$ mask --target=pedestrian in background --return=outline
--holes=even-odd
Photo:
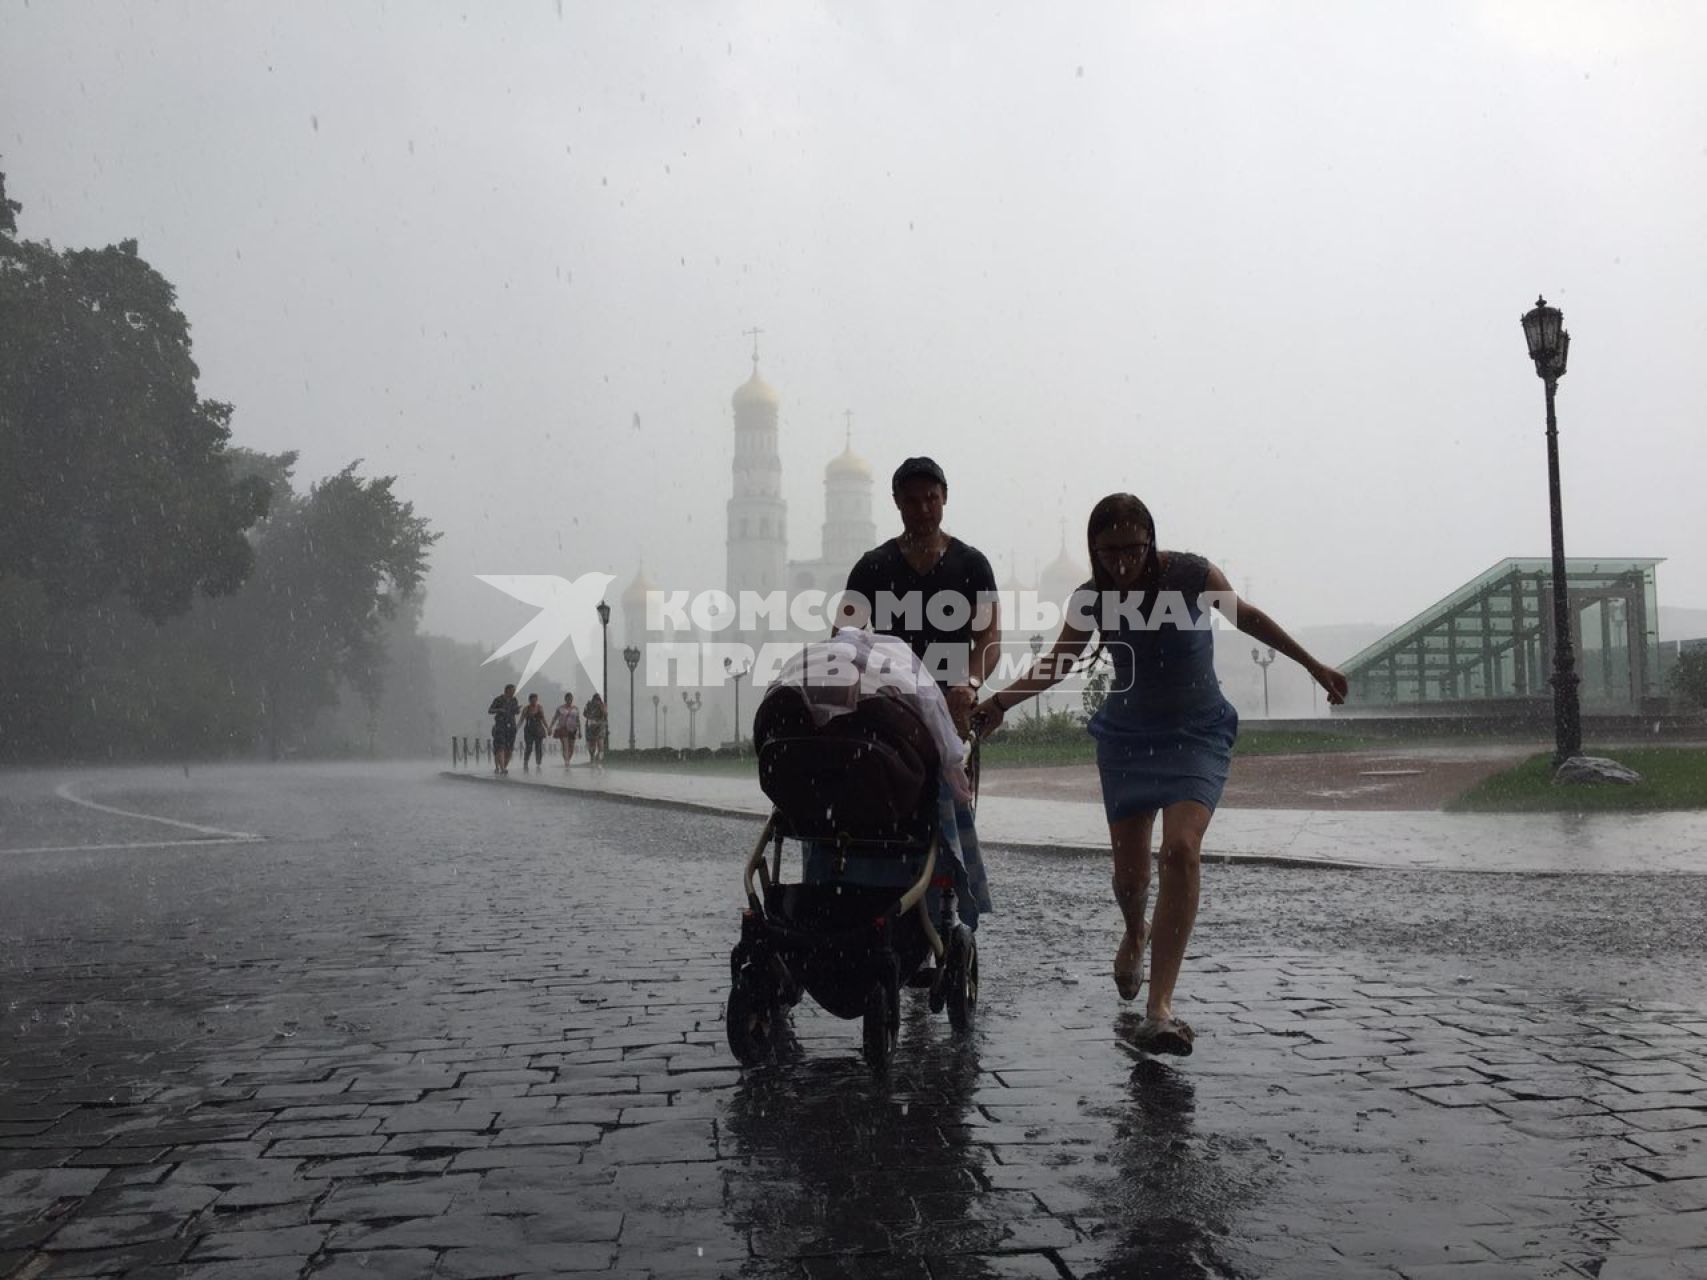
[[[543,770],[543,749],[549,730],[545,707],[541,704],[537,693],[529,693],[527,705],[522,709],[521,715],[524,744],[524,773],[528,773],[530,760],[535,762]]]
[[[515,695],[515,685],[507,684],[500,695],[489,705],[488,714],[493,717],[492,743],[495,774],[506,775],[513,750],[520,707]]]
[[[580,731],[581,715],[575,706],[572,693],[565,691],[563,703],[557,710],[552,722],[552,735],[559,742],[565,769],[570,767]]]
[[[596,691],[589,700],[583,718],[591,766],[602,768],[604,764],[608,723],[607,710],[602,696]]]

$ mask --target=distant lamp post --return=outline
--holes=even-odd
[[[668,726],[668,718],[671,707],[666,703],[661,707],[664,723],[664,737],[667,743],[671,741]]]
[[[725,671],[733,679],[735,723],[735,744],[737,756],[741,756],[742,740],[742,723],[739,710],[739,696],[740,680],[752,670],[753,662],[750,658],[745,664],[737,668],[731,658],[726,657],[723,661]]]
[[[1266,657],[1261,649],[1253,647],[1251,651],[1251,658],[1262,670],[1264,705],[1264,717],[1269,719],[1270,713],[1268,669],[1276,659],[1276,651],[1271,647],[1266,650]]]
[[[695,729],[698,711],[703,701],[702,695],[697,690],[691,694],[682,692],[682,699],[689,712],[689,751],[696,748],[696,733]]]
[[[601,599],[596,609],[600,621],[602,633],[601,695],[608,721],[610,701],[608,687],[608,664],[609,648],[608,627],[611,611],[609,603]]]
[[[1555,403],[1557,380],[1565,374],[1571,336],[1564,330],[1562,312],[1539,296],[1535,307],[1521,318],[1530,357],[1544,383],[1551,531],[1554,621],[1554,668],[1555,766],[1581,752],[1581,720],[1578,689],[1579,679],[1574,669],[1574,648],[1565,559]]]
[[[1040,634],[1033,634],[1029,639],[1028,644],[1033,657],[1032,670],[1033,675],[1037,674],[1038,661],[1044,642],[1044,637]],[[1034,701],[1034,722],[1040,722],[1041,716],[1042,693]]]
[[[641,651],[634,644],[623,648],[622,655],[630,675],[630,692],[628,722],[628,749],[632,752],[636,749],[634,696],[635,684],[635,672],[641,657]]]
[[[657,694],[653,694],[651,699],[654,712],[654,724],[653,745],[655,750],[660,745],[659,734],[659,716],[661,697]]]

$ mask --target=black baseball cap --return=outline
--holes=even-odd
[[[946,493],[948,488],[945,475],[941,467],[932,458],[925,456],[907,457],[894,472],[892,479],[892,493],[898,491],[904,481],[916,477],[926,477],[941,485]]]

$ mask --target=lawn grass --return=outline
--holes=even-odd
[[[1448,812],[1472,813],[1587,812],[1635,812],[1707,808],[1707,747],[1636,747],[1613,749],[1587,748],[1584,754],[1609,756],[1643,775],[1637,784],[1553,785],[1550,753],[1536,754],[1513,768],[1483,779],[1444,806]]]

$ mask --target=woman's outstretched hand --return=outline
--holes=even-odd
[[[1338,670],[1318,663],[1311,672],[1315,680],[1326,691],[1330,705],[1340,705],[1345,702],[1348,692],[1348,681],[1344,674]]]

